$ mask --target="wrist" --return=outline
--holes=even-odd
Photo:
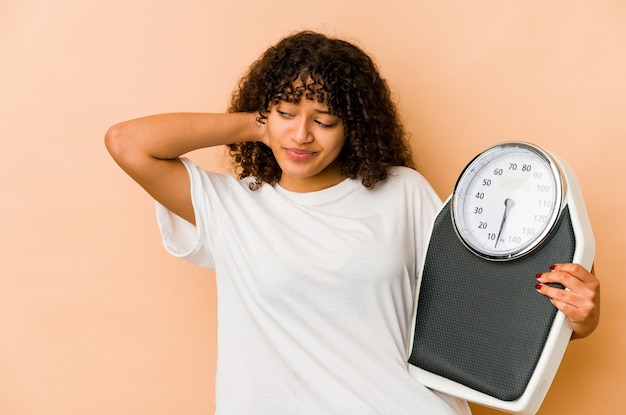
[[[253,113],[249,113],[250,127],[250,141],[263,143],[268,145],[266,122],[266,118],[262,118],[258,112]]]

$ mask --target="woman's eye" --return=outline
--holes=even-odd
[[[334,122],[328,123],[318,120],[314,121],[321,127],[326,128],[330,128],[334,126],[335,124]]]
[[[279,110],[277,110],[277,112],[280,116],[288,118],[291,117],[291,114],[287,112]]]

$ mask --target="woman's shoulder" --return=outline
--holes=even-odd
[[[404,166],[395,166],[390,168],[388,172],[388,178],[392,181],[396,181],[413,183],[422,186],[430,187],[430,185],[426,178],[419,172],[412,168]]]
[[[409,197],[415,197],[421,200],[430,200],[433,204],[438,206],[442,201],[426,178],[419,172],[412,168],[401,166],[395,166],[389,170],[387,179],[385,181],[390,192],[402,192]]]

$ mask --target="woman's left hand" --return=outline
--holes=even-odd
[[[541,273],[536,275],[538,283],[536,287],[538,292],[550,298],[552,304],[569,319],[573,329],[572,340],[585,337],[591,334],[599,324],[600,304],[600,281],[595,277],[593,267],[590,273],[583,267],[577,264],[570,263],[553,265],[550,272]],[[556,288],[545,284],[548,283],[560,283],[567,289]]]

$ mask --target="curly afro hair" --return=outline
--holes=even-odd
[[[229,112],[258,112],[257,122],[264,123],[271,106],[281,101],[300,102],[302,98],[324,102],[328,105],[330,113],[340,118],[343,122],[346,141],[339,158],[342,175],[347,178],[360,179],[365,188],[372,188],[387,177],[388,168],[394,166],[414,167],[410,148],[387,82],[380,76],[377,66],[365,52],[351,43],[309,31],[304,31],[286,37],[270,48],[252,65],[239,84],[239,88],[233,93]],[[230,145],[230,153],[233,157],[239,178],[253,176],[257,182],[250,188],[255,188],[264,183],[276,184],[281,176],[281,170],[270,148],[260,142],[245,142]]]

